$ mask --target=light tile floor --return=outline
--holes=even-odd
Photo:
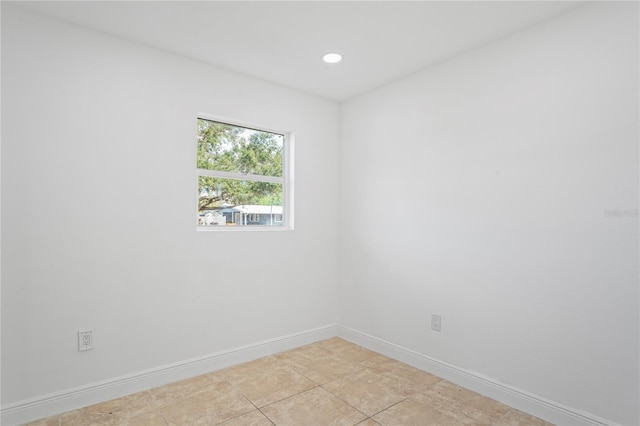
[[[338,338],[334,338],[226,369],[30,423],[29,426],[108,425],[157,426],[215,425],[232,426],[309,426],[341,425],[378,426],[475,425],[546,426],[550,424],[491,399],[457,386],[440,378]]]

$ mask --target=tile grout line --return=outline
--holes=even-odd
[[[389,406],[370,416],[371,419],[375,421],[373,418],[375,416],[397,405],[410,399],[407,397],[403,399],[402,400],[390,405],[391,406]]]
[[[233,384],[229,382],[228,382],[231,386],[239,392],[242,396],[246,400],[259,412],[270,422],[275,426],[276,426],[274,422],[264,413],[262,411],[258,406],[239,389]],[[230,419],[228,419],[218,424],[223,424],[223,423],[237,418],[247,414],[251,412],[250,410],[249,412],[245,413],[243,413],[237,416]]]
[[[339,396],[327,389],[322,385],[318,386],[320,387],[331,395],[333,396],[344,403],[349,407],[355,410],[360,413],[366,417],[363,421],[364,421],[371,417],[357,408],[355,407],[354,407],[349,403]],[[337,379],[333,381],[340,380],[341,379]],[[327,382],[330,383],[332,382]]]
[[[294,390],[294,393],[282,398],[259,407],[241,390],[244,381],[235,381],[229,380],[229,376],[224,374],[220,375],[211,383],[208,382],[204,384],[194,385],[185,390],[185,398],[190,398],[198,394],[201,389],[212,387],[216,384],[224,382],[228,385],[254,408],[214,424],[220,425],[246,415],[255,411],[259,412],[272,426],[278,426],[275,421],[262,410],[290,399],[295,398],[319,388],[335,399],[342,402],[347,407],[365,418],[354,424],[358,425],[369,420],[375,424],[380,424],[373,417],[393,408],[407,401],[415,401],[421,404],[421,400],[416,400],[420,393],[424,393],[424,389],[432,389],[440,383],[448,381],[438,376],[433,376],[440,380],[426,386],[419,380],[414,381],[401,370],[392,369],[383,365],[386,360],[373,357],[364,357],[359,351],[347,349],[343,350],[329,347],[325,345],[321,345],[322,352],[325,352],[334,356],[357,369],[351,372],[349,368],[341,369],[343,368],[334,369],[332,366],[325,363],[321,364],[322,368],[306,364],[307,360],[315,360],[319,362],[323,362],[321,354],[314,354],[318,356],[313,356],[313,351],[300,353],[301,358],[296,358],[296,354],[291,357],[284,357],[277,359],[277,363],[270,362],[259,364],[259,368],[252,367],[246,371],[242,369],[237,372],[243,376],[248,375],[256,375],[261,376],[266,375],[268,380],[275,371],[282,369],[288,370],[305,379],[307,383],[301,382],[292,387],[286,387],[286,393]],[[347,381],[354,376],[362,373],[367,370],[378,377],[385,379],[379,383],[383,391],[392,389],[396,389],[396,383],[397,381],[416,384],[416,387],[406,388],[409,392],[401,391],[397,396],[403,398],[398,401],[380,409],[379,405],[368,407],[380,410],[370,416],[349,403],[349,402],[325,387],[335,383],[336,389],[333,390],[339,392],[349,398],[351,394],[345,390],[341,384],[335,382]],[[160,401],[165,398],[157,399],[165,394],[162,393],[157,394],[152,389],[146,389],[136,394],[146,394],[151,402],[150,406],[152,412],[163,420],[164,425],[169,426],[170,424],[165,415],[161,407]],[[486,419],[489,423],[481,423],[486,426],[497,425],[511,414],[514,416],[520,411],[512,407],[506,406],[509,408],[496,418]],[[279,389],[285,390],[284,384],[280,384],[280,380],[278,379],[279,386],[275,392],[264,392],[273,387],[260,388],[262,393],[257,395],[256,400],[267,400],[271,397],[284,394]],[[131,402],[127,402],[126,416],[127,420],[132,416],[134,411],[137,413],[140,409],[137,405],[133,406]],[[54,417],[52,424],[56,423],[60,426],[63,426],[63,414],[59,414]],[[461,412],[459,413],[464,419],[476,420],[468,414]],[[443,407],[432,407],[443,414],[449,414]],[[297,385],[303,383],[310,388],[299,390]],[[387,357],[389,360],[403,364],[405,364],[400,361]],[[202,375],[202,376],[215,374],[217,371],[213,371]],[[315,380],[310,378],[311,374],[321,378]],[[389,402],[395,400],[395,394],[394,398],[384,399]],[[247,364],[260,360],[255,360],[242,364]],[[168,384],[157,388],[163,388],[172,384]],[[351,345],[358,346],[356,343],[349,342]],[[395,411],[401,411],[405,408],[399,408]],[[324,383],[320,383],[327,379],[331,379]],[[391,379],[393,383],[386,381]],[[295,383],[286,382],[290,385]],[[248,410],[248,406],[243,408]],[[132,410],[137,406],[137,410]],[[480,407],[479,411],[484,411]],[[304,346],[310,346],[314,343]],[[365,382],[363,386],[367,386]],[[401,387],[401,383],[397,385]],[[274,412],[278,410],[274,408]],[[245,390],[250,390],[245,387]],[[73,410],[78,411],[83,409]],[[357,358],[361,360],[354,360]]]
[[[295,394],[286,397],[276,401],[274,401],[261,407],[259,407],[239,389],[232,384],[230,385],[237,389],[243,397],[259,412],[268,420],[275,426],[276,426],[275,422],[266,414],[262,410],[262,408],[268,407],[272,405],[299,395],[303,393],[311,390],[320,387],[319,385],[314,382],[316,386],[304,390]],[[244,413],[240,415],[233,418],[239,417],[248,413]],[[226,421],[231,420],[234,418],[225,420]]]

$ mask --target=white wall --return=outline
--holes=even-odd
[[[638,4],[592,4],[374,91],[338,107],[333,103],[145,47],[39,17],[3,3],[2,16],[2,400],[3,405],[336,322],[552,400],[621,423],[638,424],[638,217],[605,217],[606,210],[638,209]],[[296,132],[296,230],[292,232],[242,233],[197,233],[194,228],[195,113],[206,112]],[[97,349],[80,355],[76,348],[76,330],[95,328]],[[429,331],[430,313],[443,315],[442,333]],[[337,229],[338,212],[352,216]],[[341,205],[334,214],[326,206]]]
[[[329,207],[337,204],[338,112],[337,104],[159,51],[40,17],[3,3],[2,7],[2,404],[7,404],[233,348],[336,323],[337,241],[337,215]],[[296,140],[296,229],[292,232],[196,232],[195,121],[198,111],[294,132]],[[76,331],[94,327],[96,348],[92,352],[78,353]]]
[[[341,324],[565,405],[620,423],[638,424],[639,297],[638,248],[638,3],[601,3],[583,7],[352,100],[343,104],[341,147],[341,208],[353,218],[341,223]],[[442,332],[430,331],[430,313],[442,314]],[[630,209],[633,217],[606,217],[606,210]]]

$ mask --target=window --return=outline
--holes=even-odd
[[[198,117],[197,122],[198,133],[197,139],[198,216],[197,223],[199,229],[221,229],[259,227],[274,227],[282,229],[292,228],[290,194],[288,162],[290,142],[288,134],[269,131],[252,126],[243,126],[208,118]]]

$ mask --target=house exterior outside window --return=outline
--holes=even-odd
[[[263,128],[214,118],[200,114],[197,119],[197,155],[198,209],[197,226],[199,230],[251,228],[293,229],[293,221],[291,168],[292,138],[290,133],[267,130]]]

